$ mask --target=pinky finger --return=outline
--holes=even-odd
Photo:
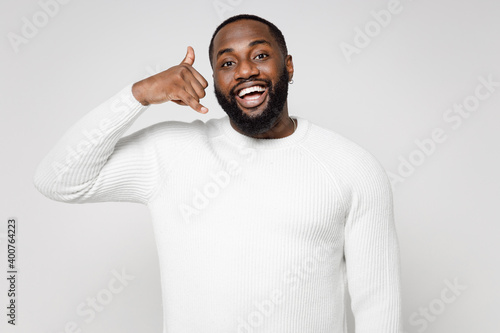
[[[198,99],[195,98],[191,95],[185,91],[184,91],[180,97],[182,102],[183,102],[189,106],[194,110],[201,113],[207,113],[209,109],[200,104]]]

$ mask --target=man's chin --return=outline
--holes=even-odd
[[[274,125],[278,119],[281,112],[276,113],[276,108],[271,107],[271,96],[266,96],[265,100],[258,106],[250,108],[246,108],[239,103],[234,97],[231,102],[231,100],[225,98],[221,93],[216,90],[216,95],[220,105],[231,121],[232,125],[238,129],[242,133],[248,136],[255,136],[266,132],[273,128]]]
[[[249,116],[242,110],[244,116],[238,119],[234,119],[230,117],[233,123],[240,131],[246,135],[250,136],[257,135],[264,133],[272,129],[277,119],[270,119],[263,114],[265,110],[261,111],[255,111],[259,113],[253,113]]]
[[[248,119],[249,121],[253,121],[263,117],[266,110],[265,107],[258,107],[250,109],[243,109],[239,107],[242,116],[240,117],[243,119]]]

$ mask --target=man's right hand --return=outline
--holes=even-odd
[[[187,54],[181,63],[155,75],[149,77],[133,84],[132,88],[132,92],[135,98],[143,105],[156,104],[172,101],[180,105],[187,105],[196,111],[202,113],[208,112],[208,109],[199,103],[199,100],[205,96],[205,90],[209,84],[202,75],[192,67],[195,59],[194,51],[192,47],[188,46]]]

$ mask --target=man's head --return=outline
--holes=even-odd
[[[257,135],[271,130],[283,114],[287,114],[286,103],[289,81],[293,75],[293,68],[292,57],[288,55],[285,41],[281,32],[271,23],[259,17],[251,15],[238,15],[223,22],[216,30],[213,35],[209,50],[210,60],[213,70],[214,86],[216,97],[224,110],[238,129],[247,135]]]
[[[241,14],[229,18],[224,21],[217,27],[212,36],[211,41],[209,47],[209,57],[210,63],[213,69],[213,62],[214,40],[219,31],[227,25],[234,22],[242,20],[251,20],[263,23],[268,27],[270,33],[276,42],[280,49],[284,58],[288,53],[285,39],[281,31],[272,23],[258,16],[246,14]]]

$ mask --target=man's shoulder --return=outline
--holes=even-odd
[[[368,150],[353,140],[335,130],[321,126],[310,121],[310,133],[308,143],[308,148],[315,149],[319,151],[323,150],[324,153],[333,154],[337,156],[349,157],[348,156],[354,157],[362,155],[371,154]]]
[[[358,174],[369,172],[370,173],[384,173],[385,171],[378,159],[369,151],[360,144],[334,130],[320,126],[310,122],[310,133],[309,138],[304,147],[317,157],[328,169],[351,174],[353,173]]]

